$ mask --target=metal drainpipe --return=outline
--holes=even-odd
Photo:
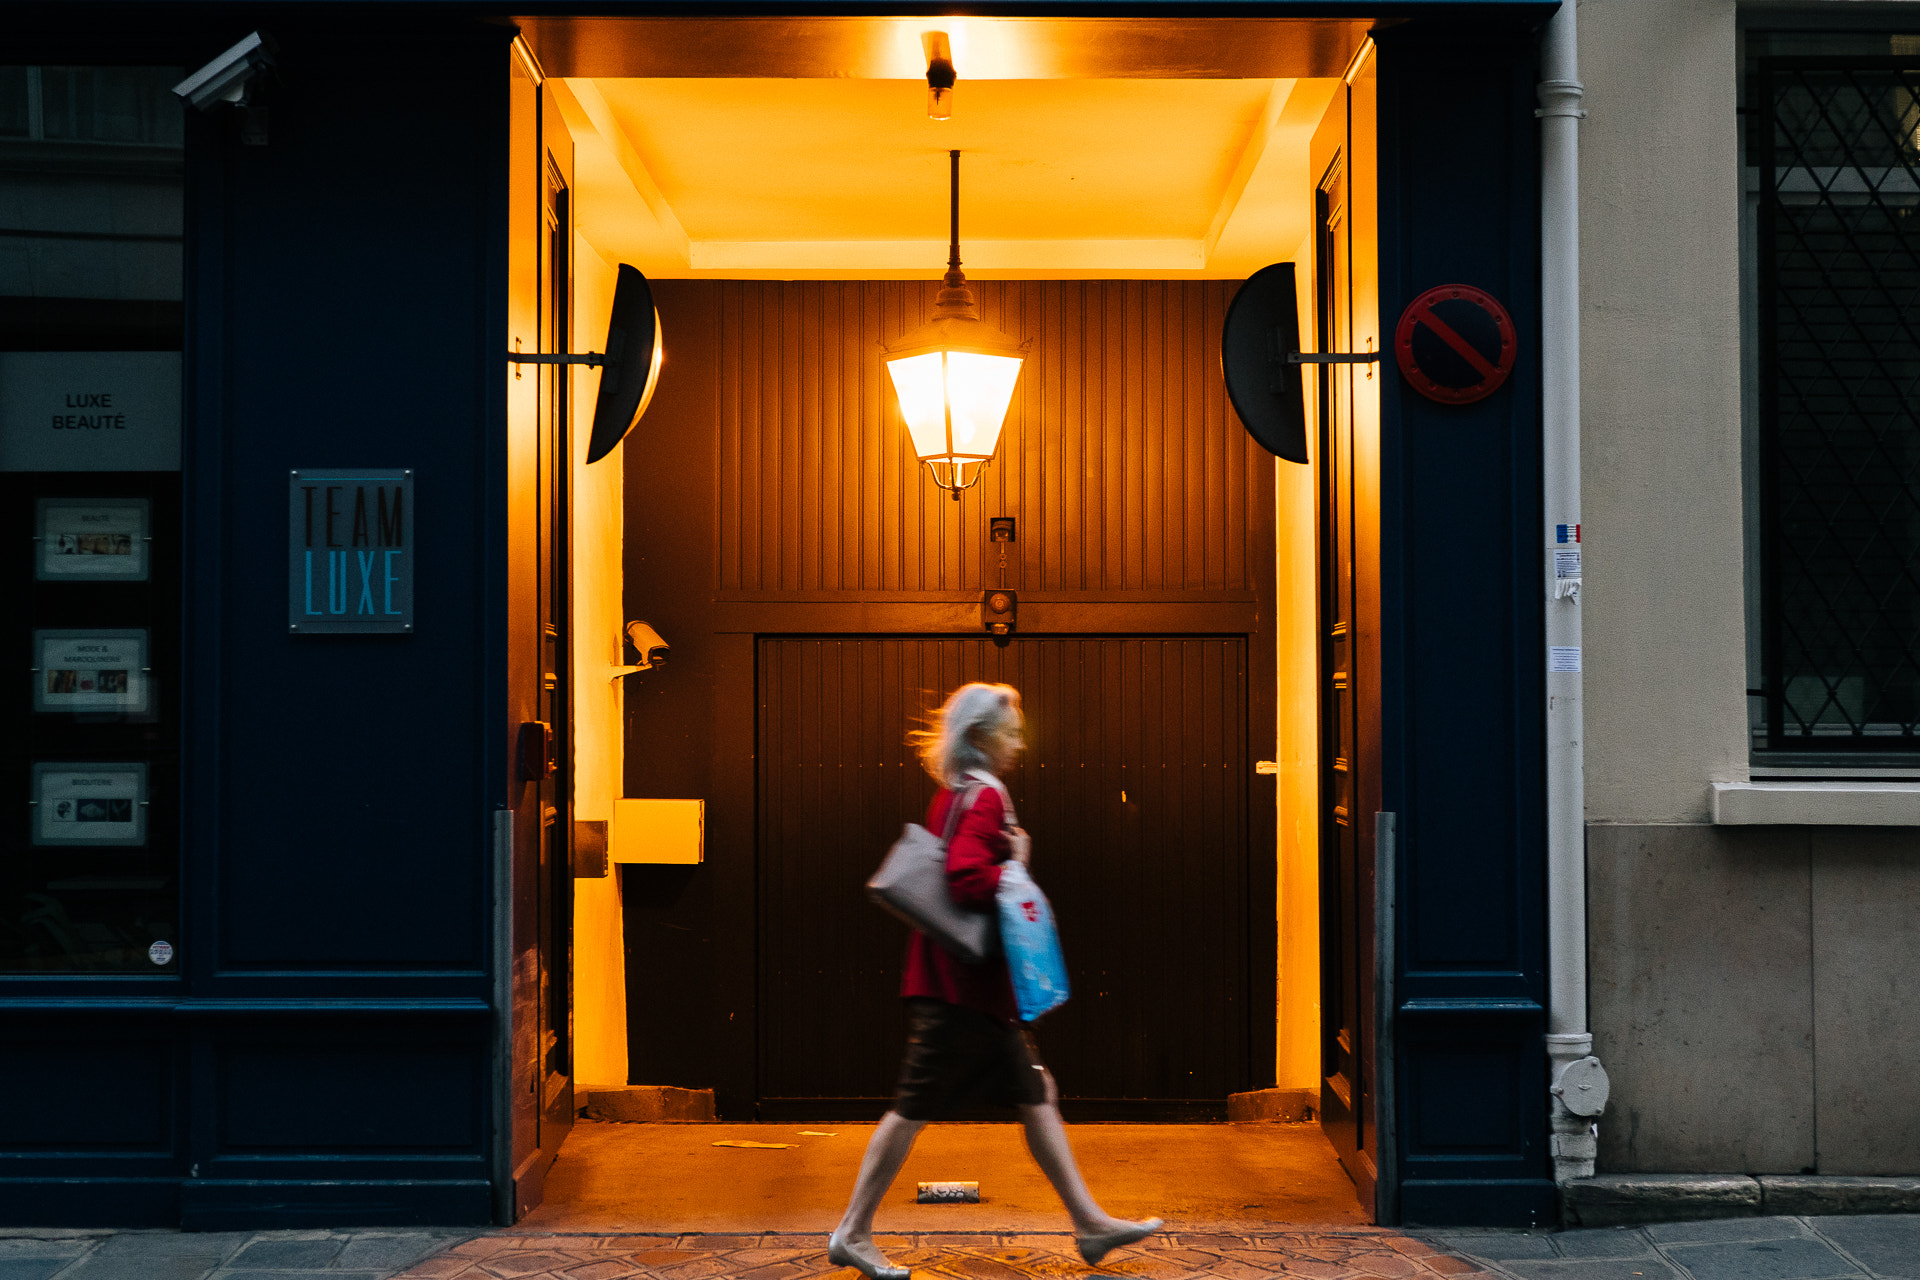
[[[1583,729],[1581,657],[1580,420],[1578,134],[1583,89],[1578,79],[1576,0],[1565,0],[1547,25],[1542,48],[1542,78],[1537,87],[1541,125],[1541,240],[1543,403],[1543,488],[1546,554],[1547,736],[1547,821],[1549,968],[1546,1040],[1551,1069],[1551,1142],[1556,1182],[1594,1175],[1598,1123],[1607,1095],[1606,1073],[1591,1055],[1592,1039],[1587,1023]]]

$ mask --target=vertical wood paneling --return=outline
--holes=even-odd
[[[1013,514],[1022,525],[1007,584],[1033,592],[1232,592],[1253,590],[1255,522],[1249,519],[1260,459],[1228,407],[1218,369],[1218,340],[1231,283],[1174,281],[986,282],[977,285],[984,317],[1031,343],[999,451],[980,486],[956,504],[932,485],[914,459],[881,359],[881,347],[930,315],[935,285],[925,282],[734,282],[677,286],[717,291],[717,333],[715,586],[723,592],[773,593],[971,591],[997,582],[996,556],[983,541],[986,515]]]
[[[860,638],[761,640],[760,1093],[769,1098],[879,1098],[891,1092],[902,1030],[897,992],[905,931],[868,903],[860,887],[902,822],[922,817],[933,788],[904,743],[903,731],[940,693],[970,679],[1005,681],[1023,689],[1031,747],[1009,784],[1035,844],[1034,870],[1055,904],[1075,988],[1075,998],[1042,1025],[1043,1047],[1068,1098],[1218,1100],[1249,1085],[1246,660],[1243,639],[1019,638],[1002,648],[985,639]]]

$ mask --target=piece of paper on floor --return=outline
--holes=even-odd
[[[837,1132],[826,1132],[820,1131],[807,1130],[798,1132],[800,1136],[819,1136],[828,1137],[837,1136]]]
[[[771,1143],[743,1140],[724,1140],[713,1142],[713,1147],[759,1149],[786,1149],[795,1147],[799,1144],[777,1143]]]

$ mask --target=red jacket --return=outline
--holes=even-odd
[[[908,942],[901,996],[933,998],[977,1010],[1010,1024],[1019,1020],[1005,959],[999,954],[977,965],[963,962],[916,930]],[[963,814],[947,851],[947,880],[954,902],[965,909],[993,912],[1001,865],[1011,856],[1011,846],[1002,828],[1005,808],[997,789],[983,786],[970,809]],[[949,808],[959,793],[943,789],[932,799],[926,818],[925,827],[936,834],[944,832]]]

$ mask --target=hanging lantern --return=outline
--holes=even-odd
[[[1024,358],[1025,345],[981,320],[975,297],[960,268],[958,221],[959,154],[951,151],[951,238],[949,263],[931,321],[885,347],[885,359],[915,451],[938,484],[958,500],[961,491],[977,483],[984,465],[994,454]]]

